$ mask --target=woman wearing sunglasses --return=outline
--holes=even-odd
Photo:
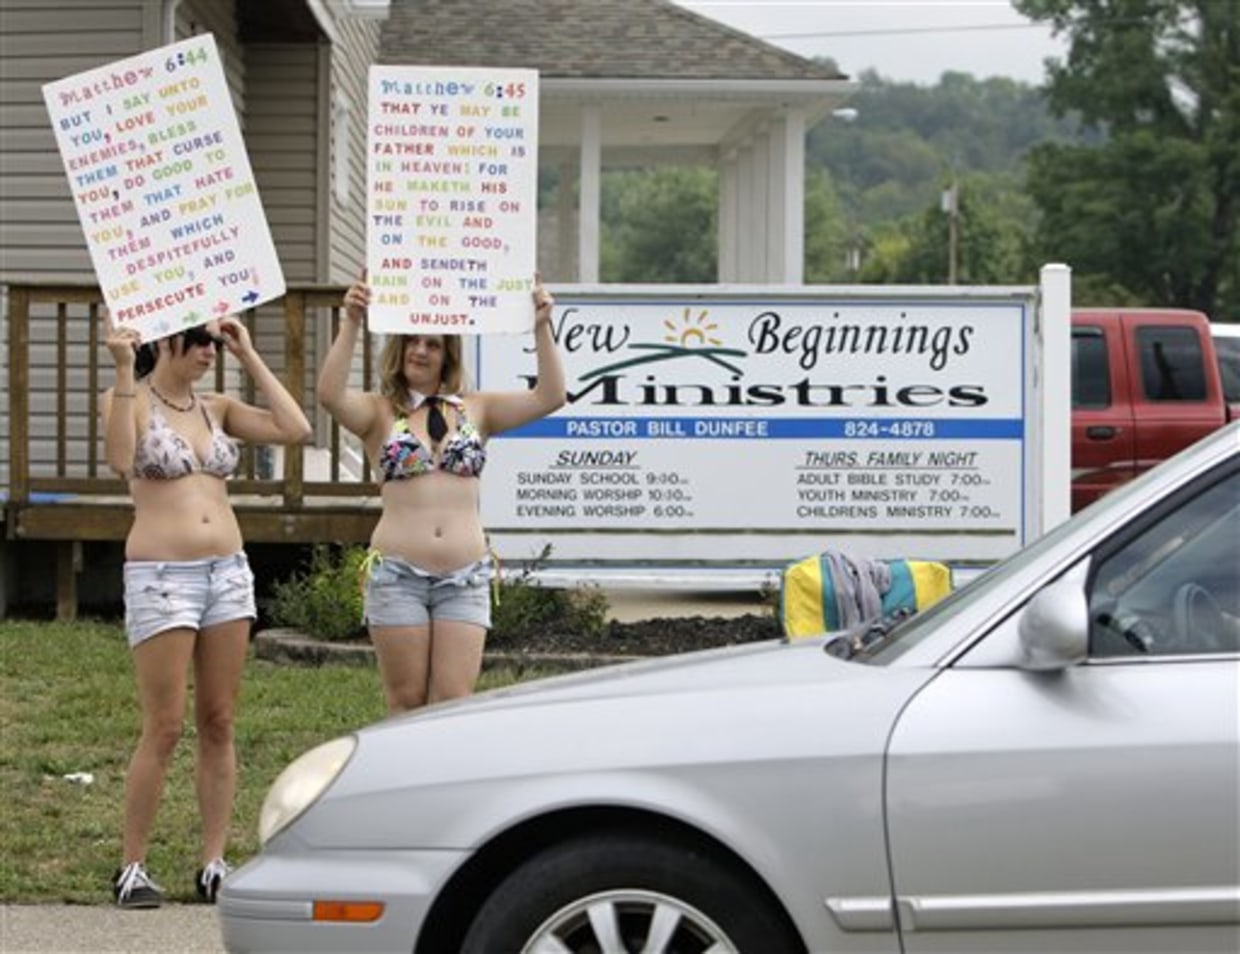
[[[537,383],[531,390],[506,392],[466,391],[460,336],[437,334],[389,335],[380,358],[380,389],[366,393],[346,387],[357,339],[364,324],[371,292],[364,280],[351,285],[345,297],[346,314],[317,381],[319,401],[341,425],[360,439],[379,476],[382,508],[365,565],[364,616],[376,654],[389,711],[395,713],[471,693],[479,673],[486,632],[490,625],[490,563],[479,511],[480,480],[486,460],[485,443],[490,436],[522,426],[555,411],[566,402],[565,373],[551,329],[552,297],[538,282],[534,288]]]
[[[156,908],[162,901],[162,890],[145,871],[145,851],[172,755],[181,735],[189,667],[193,667],[196,762],[195,782],[202,821],[202,863],[194,878],[198,896],[212,903],[228,867],[223,859],[236,779],[233,733],[234,706],[247,653],[251,621],[256,618],[253,579],[225,482],[238,465],[238,442],[297,444],[312,433],[305,413],[255,351],[245,326],[232,317],[143,344],[134,328],[107,325],[106,344],[116,366],[116,384],[104,394],[101,410],[108,466],[129,480],[135,515],[126,543],[124,574],[126,629],[135,669],[142,716],[141,735],[125,776],[123,863],[113,880],[113,895],[119,907]],[[265,398],[265,409],[224,394],[196,390],[196,385],[215,365],[220,349],[232,354]]]

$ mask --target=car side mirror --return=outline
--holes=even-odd
[[[1084,582],[1088,561],[1083,562],[1059,580],[1039,591],[1025,606],[1020,617],[1018,628],[1022,668],[1041,671],[1065,669],[1081,662],[1087,656],[1089,628],[1088,606],[1084,590]]]

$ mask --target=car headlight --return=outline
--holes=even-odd
[[[357,742],[355,736],[346,736],[332,740],[304,753],[284,769],[268,791],[260,813],[258,834],[262,845],[289,824],[318,799],[345,766],[355,749]]]

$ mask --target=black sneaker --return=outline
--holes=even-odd
[[[118,870],[113,880],[113,893],[117,906],[127,909],[148,909],[161,907],[163,899],[162,890],[148,875],[142,862],[132,862]]]
[[[217,858],[211,861],[197,872],[195,878],[195,884],[198,896],[203,901],[211,904],[215,903],[221,883],[231,870],[230,866],[221,858]]]

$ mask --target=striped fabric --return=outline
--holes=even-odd
[[[786,566],[781,576],[780,617],[785,635],[791,639],[813,636],[840,629],[840,619],[853,615],[840,606],[840,592],[854,592],[853,586],[837,586],[831,560],[825,555],[815,555]],[[903,609],[915,612],[930,606],[951,592],[951,571],[946,565],[937,562],[897,559],[882,561],[890,572],[890,586],[881,593],[882,615],[887,616]]]

